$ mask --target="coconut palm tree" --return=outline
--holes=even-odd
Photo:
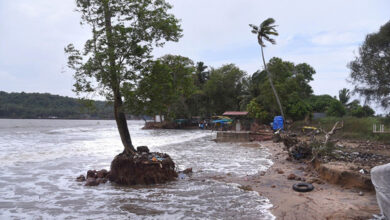
[[[257,35],[258,41],[259,44],[261,48],[262,58],[264,66],[264,68],[267,72],[269,81],[278,105],[282,116],[285,121],[285,119],[284,114],[279,97],[273,83],[271,75],[267,67],[265,60],[263,48],[266,47],[265,42],[266,41],[270,42],[272,44],[276,44],[275,40],[271,38],[272,35],[277,36],[278,36],[278,34],[275,28],[276,27],[274,18],[269,18],[265,20],[258,26],[251,24],[248,25],[252,28],[252,33]]]

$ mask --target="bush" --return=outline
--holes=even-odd
[[[310,114],[312,109],[310,105],[303,101],[299,100],[298,102],[292,103],[288,105],[287,110],[287,115],[293,119],[294,120],[300,120],[304,119],[306,115]]]
[[[340,101],[336,100],[334,100],[329,106],[326,112],[327,116],[340,117],[344,116],[346,113],[345,107],[344,107]]]
[[[375,111],[371,108],[368,106],[359,106],[355,109],[351,110],[350,114],[355,117],[361,118],[364,117],[369,117],[374,115],[375,113]]]
[[[338,101],[329,95],[320,95],[318,96],[311,96],[308,100],[309,104],[314,112],[326,112],[330,104],[336,100],[336,101]]]
[[[255,119],[261,121],[259,122],[264,122],[267,120],[269,120],[269,116],[268,112],[263,109],[261,105],[256,102],[256,99],[252,99],[248,105],[247,104],[247,109],[249,116],[255,118]]]

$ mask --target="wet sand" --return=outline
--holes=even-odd
[[[272,155],[270,157],[274,163],[271,168],[265,172],[239,179],[231,176],[220,176],[215,178],[223,181],[241,184],[243,188],[256,191],[261,195],[269,198],[273,205],[272,212],[278,219],[298,219],[302,220],[307,219],[371,219],[372,215],[380,212],[376,200],[375,193],[352,188],[345,188],[341,186],[326,183],[319,180],[316,172],[311,170],[310,167],[303,163],[288,161],[286,159],[288,155],[286,151],[283,151],[282,143],[274,143],[270,141],[267,142],[242,144],[243,147],[266,147]],[[294,174],[305,179],[306,181],[317,180],[317,182],[313,184],[315,188],[310,192],[302,193],[296,192],[292,189],[292,185],[301,181],[287,179],[289,174]],[[363,195],[359,194],[362,191]]]

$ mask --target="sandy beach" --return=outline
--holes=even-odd
[[[261,195],[269,198],[273,205],[272,212],[278,219],[283,219],[287,220],[294,219],[371,219],[372,215],[380,213],[374,191],[365,191],[355,188],[348,188],[338,185],[329,184],[320,179],[316,173],[307,164],[286,160],[288,155],[286,151],[283,151],[283,143],[274,143],[268,140],[268,142],[241,144],[244,147],[266,147],[271,154],[270,157],[274,163],[271,168],[265,172],[239,179],[228,176],[218,176],[217,179],[229,182],[237,183],[242,185],[244,189],[257,191]],[[314,182],[314,190],[310,192],[302,193],[297,192],[292,189],[293,184],[301,181],[287,179],[290,174],[294,174],[297,178],[301,178],[309,182]]]

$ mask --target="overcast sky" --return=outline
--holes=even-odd
[[[305,0],[296,1],[280,0],[276,1],[250,0],[168,0],[174,7],[172,11],[181,21],[185,36],[177,43],[169,43],[163,48],[159,48],[153,52],[158,57],[168,53],[186,56],[195,61],[203,61],[206,65],[216,67],[229,63],[234,63],[249,74],[251,74],[262,67],[259,47],[255,35],[251,34],[248,24],[258,24],[270,16],[276,20],[279,35],[276,39],[277,45],[269,45],[265,51],[266,59],[276,56],[295,63],[305,62],[314,67],[317,72],[311,84],[315,94],[325,94],[336,95],[339,89],[352,87],[346,80],[350,72],[346,66],[354,57],[366,34],[378,31],[380,26],[390,20],[390,0],[329,0],[325,1]],[[69,96],[75,96],[72,90],[72,72],[66,68],[66,58],[62,49],[69,43],[81,46],[89,36],[89,27],[80,25],[80,15],[74,11],[75,5],[74,0],[0,0],[0,91],[15,92],[46,92]]]

